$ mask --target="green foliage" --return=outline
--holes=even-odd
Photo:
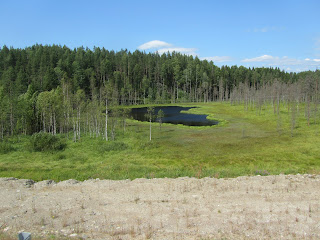
[[[154,115],[155,108],[153,106],[149,106],[147,109],[146,117],[148,118],[150,122],[154,119],[155,116]]]
[[[163,116],[164,118],[164,113],[162,109],[160,109],[157,114],[157,118],[158,118],[161,123],[162,121]]]
[[[66,133],[72,129],[76,134],[78,141],[82,133],[84,122],[92,129],[102,125],[101,118],[101,108],[106,99],[112,105],[126,105],[148,103],[172,103],[225,101],[230,99],[232,103],[245,101],[262,106],[264,102],[272,97],[278,97],[284,101],[293,101],[288,96],[299,96],[298,101],[318,101],[319,95],[320,71],[296,73],[289,73],[282,71],[278,68],[259,68],[249,69],[242,66],[225,66],[219,67],[210,62],[191,56],[187,56],[177,52],[161,54],[136,51],[132,53],[126,50],[116,52],[98,48],[91,49],[82,47],[72,50],[67,47],[54,45],[50,46],[35,45],[24,49],[18,49],[3,47],[0,51],[0,135],[31,134],[41,130]],[[296,88],[290,89],[295,82],[300,84]],[[311,111],[307,110],[307,118],[311,118]],[[96,129],[97,135],[104,130]],[[275,82],[281,83],[277,88]],[[291,89],[291,93],[284,90]],[[293,89],[300,90],[293,93]],[[114,139],[113,130],[111,134]],[[96,121],[94,124],[89,122]]]
[[[31,146],[31,149],[34,151],[42,152],[49,151],[60,151],[65,149],[66,147],[66,143],[59,137],[55,135],[50,134],[48,133],[40,132],[32,135],[30,142]]]
[[[162,120],[165,115],[164,114],[163,110],[161,109],[160,109],[157,114],[157,118],[159,122],[160,126],[160,130],[161,130]]]
[[[15,149],[13,145],[8,141],[0,141],[0,154],[6,154],[10,152],[15,151]]]

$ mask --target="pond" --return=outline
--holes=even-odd
[[[217,125],[218,121],[211,120],[207,119],[207,115],[189,114],[185,113],[181,113],[181,111],[186,111],[195,107],[190,107],[170,106],[164,106],[160,107],[155,107],[154,115],[157,116],[159,110],[161,109],[164,113],[164,117],[162,118],[162,122],[165,123],[177,124],[181,124],[189,126],[208,126]],[[147,107],[142,107],[144,108],[132,108],[131,114],[130,114],[133,119],[140,121],[149,121],[146,115],[147,111]],[[159,119],[155,118],[152,122],[159,122]]]

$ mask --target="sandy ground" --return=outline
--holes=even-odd
[[[142,179],[117,181],[105,180],[90,180],[82,182],[71,180],[56,183],[52,181],[44,181],[35,183],[31,180],[26,180],[10,178],[0,178],[0,231],[3,236],[16,236],[19,231],[31,232],[33,239],[161,239],[320,239],[320,175],[280,175],[272,176],[239,177],[232,179],[223,179],[207,178],[201,179],[189,178],[167,179]]]

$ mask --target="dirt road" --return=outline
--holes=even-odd
[[[161,239],[320,239],[320,175],[281,175],[279,176],[266,176],[240,177],[232,179],[223,179],[207,178],[201,179],[189,178],[167,179],[142,179],[117,181],[105,180],[90,180],[82,182],[70,180],[57,183],[50,181],[35,182],[28,180],[19,180],[11,178],[0,178],[0,228],[1,236],[16,236],[19,231],[31,232],[33,239]]]

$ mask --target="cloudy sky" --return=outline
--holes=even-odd
[[[21,48],[35,44],[56,44],[65,45],[71,48],[82,46],[91,48],[95,46],[115,50],[127,49],[133,52],[137,49],[149,52],[157,51],[160,53],[176,51],[204,59],[211,60],[217,65],[242,65],[248,67],[279,67],[287,71],[300,71],[320,69],[320,0],[276,0],[260,1],[204,0],[192,1],[186,0],[180,1],[170,0],[152,1],[128,0],[96,1],[68,0],[42,1],[38,0],[18,1],[1,1],[0,27],[1,31],[0,46],[6,45],[10,47]]]

